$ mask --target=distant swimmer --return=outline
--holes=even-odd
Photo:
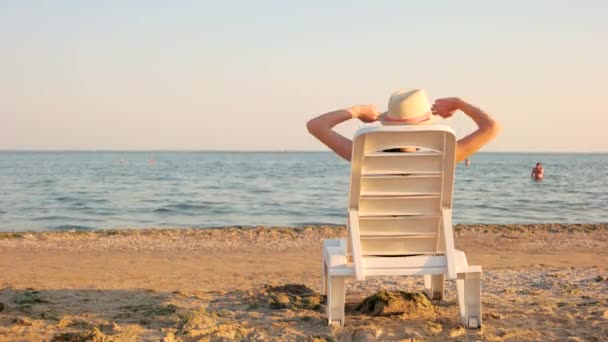
[[[468,158],[466,158],[465,161],[465,166],[468,168],[470,166],[470,162]]]
[[[535,167],[533,167],[531,175],[531,178],[536,181],[540,181],[544,179],[544,171],[543,167],[540,162],[538,162]]]

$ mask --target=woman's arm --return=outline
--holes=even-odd
[[[478,129],[472,133],[458,141],[456,151],[456,163],[460,162],[475,153],[490,141],[497,136],[501,129],[500,125],[488,114],[479,108],[472,105],[458,98],[444,98],[436,101],[432,108],[434,114],[447,118],[451,117],[456,110],[460,110],[472,119],[477,125]]]
[[[377,120],[379,114],[374,105],[362,105],[349,108],[326,113],[308,121],[307,126],[308,131],[320,141],[345,160],[350,161],[352,152],[352,141],[336,132],[333,131],[333,127],[343,122],[353,118],[358,118],[364,122],[373,122]]]

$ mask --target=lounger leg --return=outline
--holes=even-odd
[[[322,276],[322,295],[323,295],[327,296],[328,290],[328,272],[326,262],[325,264],[325,260],[323,263]]]
[[[425,290],[430,298],[434,300],[442,300],[444,297],[444,274],[438,274],[436,275],[424,275],[424,284]]]
[[[343,255],[344,263],[346,259],[346,251],[340,251],[341,246],[346,243],[341,239],[329,239],[324,241],[323,248],[323,255],[322,278],[322,294],[327,296],[328,288],[328,268],[332,266],[332,259],[334,263],[341,258],[335,258],[336,254]]]
[[[482,323],[481,306],[481,272],[472,272],[470,273],[459,273],[456,280],[457,284],[458,299],[461,322],[466,328],[473,329],[480,328]]]
[[[342,327],[344,324],[345,316],[344,312],[345,300],[345,277],[335,276],[329,276],[329,286],[327,296],[327,310],[328,324],[330,325],[334,322],[338,322]]]

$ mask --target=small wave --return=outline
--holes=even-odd
[[[61,231],[90,231],[95,230],[95,228],[87,226],[77,225],[65,224],[67,225],[61,225],[49,227],[50,230]]]
[[[219,203],[211,202],[201,202],[198,204],[193,204],[183,203],[165,206],[165,208],[187,211],[194,210],[202,210],[209,209],[211,205],[216,205]]]
[[[160,207],[162,208],[158,208],[154,210],[153,211],[153,212],[162,213],[167,213],[174,212],[174,210],[164,207]]]
[[[178,180],[178,178],[165,175],[161,175],[163,176],[159,176],[148,178],[152,181],[169,181]]]
[[[140,202],[145,203],[163,203],[167,201],[165,200],[160,198],[154,197],[146,197],[141,199]]]
[[[33,221],[37,221],[56,220],[73,220],[73,218],[67,216],[55,215],[47,215],[49,216],[44,216],[36,217],[32,218]]]
[[[99,215],[103,218],[95,218],[90,216],[84,217],[67,216],[59,215],[48,215],[44,216],[40,216],[30,219],[35,222],[53,221],[58,222],[56,221],[65,222],[72,222],[76,221],[81,222],[105,222],[107,219],[107,215]]]
[[[203,186],[198,186],[197,189],[204,190],[223,190],[224,188],[224,186],[218,185],[201,185]]]
[[[254,189],[256,190],[252,190],[257,194],[263,194],[268,193],[272,193],[275,191],[268,189]]]
[[[94,210],[94,209],[83,202],[81,201],[76,201],[72,203],[71,203],[70,207],[71,209],[82,210]]]
[[[67,196],[59,196],[61,197],[57,197],[54,199],[60,202],[64,202],[71,203],[73,202],[80,203],[81,199],[75,197]]]
[[[95,203],[109,203],[110,201],[108,199],[104,198],[89,198],[88,201]]]
[[[227,214],[233,212],[233,208],[227,206],[221,203],[211,202],[202,202],[199,204],[195,204],[183,203],[163,206],[152,211],[156,213],[169,214],[175,214],[191,216],[199,215],[204,214],[211,214],[215,215],[222,214]]]

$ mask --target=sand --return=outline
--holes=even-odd
[[[608,230],[605,224],[576,225],[482,225],[456,226],[456,245],[467,253],[470,263],[483,265],[483,328],[478,330],[466,330],[459,325],[454,282],[447,281],[446,299],[422,305],[414,303],[377,316],[356,308],[367,297],[385,289],[394,298],[401,290],[414,295],[422,290],[422,279],[418,277],[378,277],[347,284],[347,319],[345,327],[327,326],[320,291],[321,248],[323,239],[345,236],[345,227],[257,228],[111,230],[82,232],[0,233],[0,341],[194,341],[205,340],[285,341],[463,340],[512,341],[545,340],[608,341]]]

